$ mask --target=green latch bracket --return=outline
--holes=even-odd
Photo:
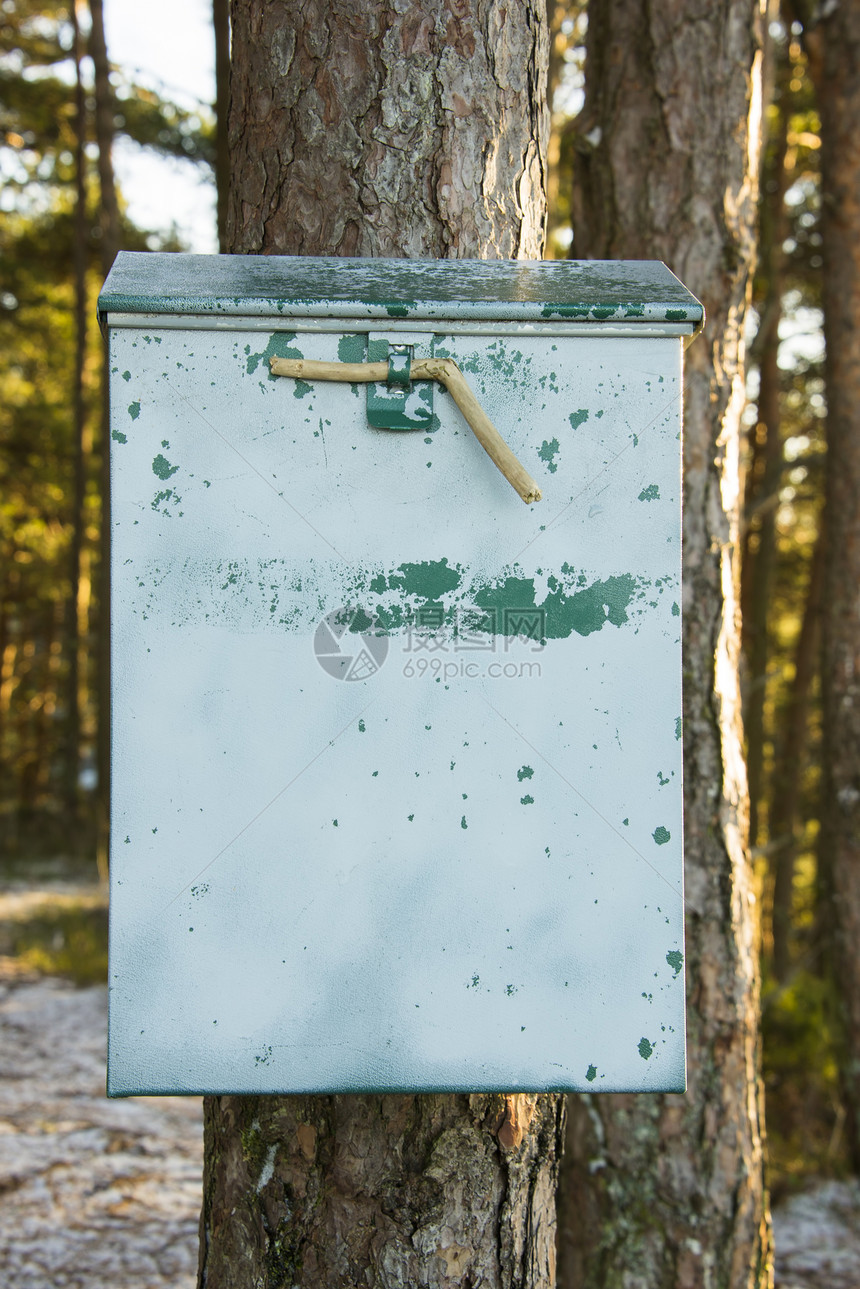
[[[433,398],[434,382],[425,380],[411,381],[412,359],[433,357],[433,335],[389,334],[371,333],[368,337],[367,362],[388,362],[388,378],[386,382],[375,382],[367,386],[367,422],[376,428],[396,430],[431,430],[434,426]]]

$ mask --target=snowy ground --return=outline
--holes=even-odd
[[[200,1098],[139,1098],[109,1102],[104,1095],[107,992],[103,985],[80,989],[66,981],[19,974],[10,959],[0,960],[0,1285],[5,1289],[193,1289],[196,1282],[197,1228],[201,1198],[202,1114]],[[21,892],[0,895],[0,917],[22,915],[30,895]]]
[[[136,1098],[109,1102],[104,1095],[106,989],[102,986],[80,989],[67,982],[18,973],[10,959],[0,959],[0,1285],[5,1289],[193,1289],[196,1282],[197,1224],[201,1201],[202,1121],[200,1098]],[[774,1212],[778,1289],[860,1289],[860,1182],[827,1182],[791,1199]],[[28,901],[44,897],[0,892],[0,917],[21,916]]]

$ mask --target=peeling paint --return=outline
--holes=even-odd
[[[160,479],[165,481],[179,470],[179,466],[173,466],[162,454],[158,454],[154,459],[152,463],[152,469],[154,474]]]
[[[557,473],[558,465],[555,458],[561,448],[557,438],[553,438],[552,440],[543,442],[538,450],[538,457],[545,462],[550,473]]]
[[[272,376],[269,367],[269,359],[273,357],[300,359],[304,357],[303,352],[290,343],[296,339],[296,333],[277,332],[271,335],[264,350],[258,352],[250,353],[250,346],[244,347],[247,356],[246,367],[247,374],[252,375],[262,362],[269,379],[277,382],[278,378]],[[311,387],[307,385],[307,392]]]

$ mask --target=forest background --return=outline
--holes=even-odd
[[[117,250],[182,250],[179,234],[154,233],[131,223],[110,162],[117,138],[184,162],[213,177],[222,211],[225,187],[226,0],[212,5],[219,102],[190,110],[139,84],[108,59],[101,0],[76,4],[6,0],[0,3],[0,747],[0,874],[39,877],[46,869],[107,874],[107,625],[109,606],[103,543],[108,518],[102,340],[95,322],[95,298]],[[833,952],[832,874],[822,847],[822,608],[826,571],[823,525],[827,422],[822,315],[821,124],[816,94],[814,26],[789,4],[772,8],[767,36],[765,125],[760,176],[759,255],[748,344],[742,583],[745,723],[751,801],[750,844],[756,875],[762,962],[761,1027],[771,1192],[776,1196],[813,1176],[844,1175],[853,1169],[850,1088],[843,1086],[847,1031]],[[584,72],[586,4],[551,0],[550,257],[577,255],[571,210],[576,159],[591,144],[577,115]],[[106,930],[102,909],[67,905],[18,928],[12,951],[35,967],[90,980],[106,977]]]

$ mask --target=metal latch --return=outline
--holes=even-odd
[[[388,381],[368,384],[366,395],[368,423],[376,428],[396,430],[430,430],[435,428],[433,408],[433,382],[429,380],[411,381],[412,359],[433,357],[433,335],[398,335],[396,338],[378,333],[369,333],[367,348],[367,359],[369,363],[388,362]]]

